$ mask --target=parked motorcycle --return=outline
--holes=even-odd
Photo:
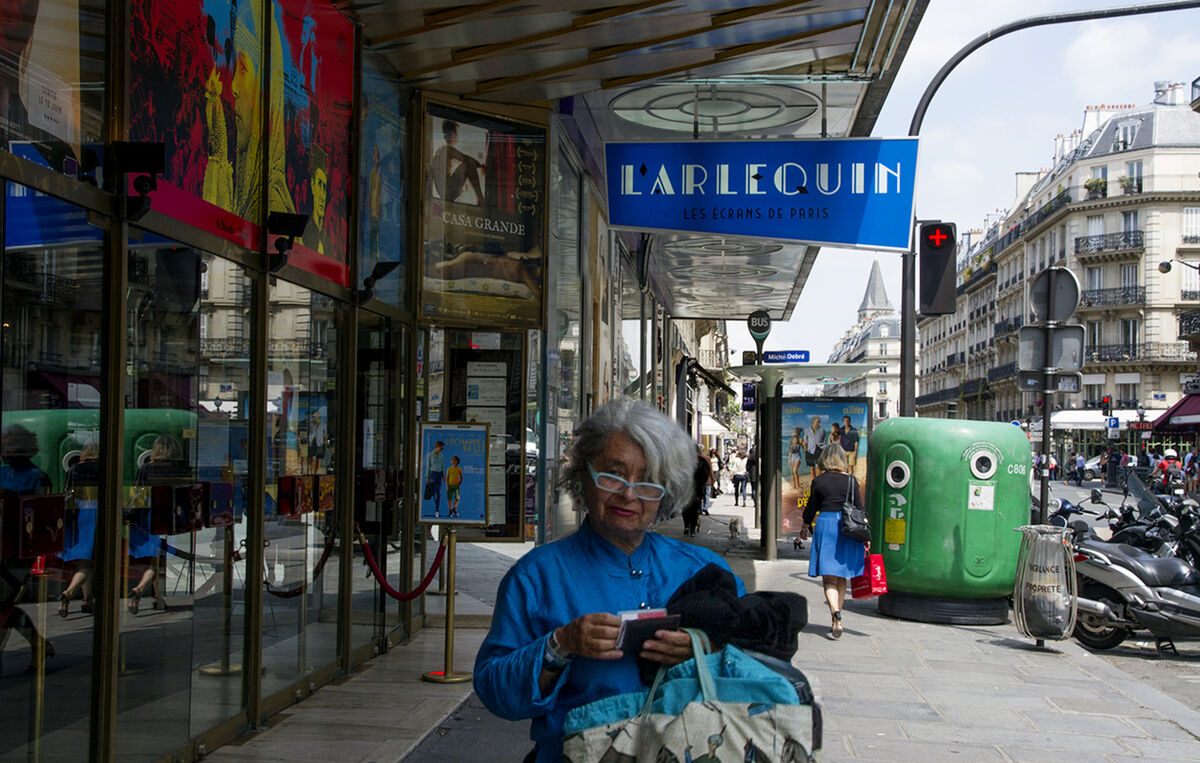
[[[1102,541],[1083,520],[1072,522],[1075,544],[1075,567],[1078,578],[1077,619],[1073,635],[1084,645],[1097,650],[1111,649],[1120,644],[1135,630],[1148,630],[1155,636],[1160,653],[1173,653],[1175,649],[1172,639],[1177,636],[1200,637],[1200,572],[1182,558],[1159,558],[1128,544]]]

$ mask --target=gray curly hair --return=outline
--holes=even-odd
[[[644,403],[627,398],[618,398],[600,407],[577,428],[560,481],[561,486],[585,509],[584,486],[592,480],[587,468],[603,449],[609,436],[620,431],[629,437],[643,450],[646,460],[646,470],[643,480],[663,485],[667,489],[657,511],[657,521],[667,519],[691,500],[694,494],[693,477],[697,462],[696,446],[677,423],[656,409]]]

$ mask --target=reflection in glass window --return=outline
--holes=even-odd
[[[339,308],[332,298],[281,280],[271,286],[267,373],[267,429],[268,441],[265,572],[266,594],[264,601],[264,695],[270,694],[330,663],[336,658],[337,563],[334,506],[335,477],[333,470],[337,415],[336,318]]]
[[[4,53],[0,60],[0,141],[6,149],[34,163],[97,183],[98,144],[102,139],[107,52],[104,3],[93,0],[41,0],[37,2],[5,3],[0,19],[0,40]]]
[[[94,615],[94,541],[101,514],[97,487],[102,455],[99,450],[99,406],[102,383],[99,350],[103,262],[99,231],[88,225],[83,210],[11,183],[6,187],[5,236],[0,297],[0,515],[0,690],[0,759],[35,760],[44,740],[52,737],[56,747],[86,756]],[[46,568],[43,575],[33,570],[40,556]]]
[[[122,565],[121,678],[118,684],[118,756],[165,755],[199,733],[235,716],[242,708],[242,665],[246,527],[244,521],[248,475],[250,282],[242,266],[136,229],[129,243],[129,285],[126,304],[128,327],[125,430],[126,441],[124,485],[125,552]],[[151,727],[144,722],[149,714],[156,719]]]

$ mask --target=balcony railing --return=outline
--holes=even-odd
[[[1189,301],[1200,300],[1200,290],[1181,290],[1181,301]]]
[[[949,388],[925,394],[917,397],[915,402],[917,406],[923,406],[959,398],[959,387]]]
[[[1016,376],[1019,370],[1017,362],[1010,362],[988,370],[987,378],[991,382],[995,382],[1011,378]]]
[[[998,336],[1016,331],[1024,325],[1024,321],[1022,316],[1017,316],[997,322],[994,326],[994,334]]]
[[[1075,251],[1077,255],[1129,249],[1139,249],[1144,248],[1144,233],[1140,230],[1134,230],[1121,232],[1079,237],[1075,238]]]
[[[718,370],[726,368],[728,365],[726,357],[724,353],[709,349],[700,349],[697,353],[697,359],[701,366],[710,370]]]
[[[1179,317],[1179,331],[1178,338],[1185,339],[1195,336],[1200,335],[1200,310],[1193,310],[1181,314]]]
[[[248,342],[243,338],[207,338],[200,340],[200,351],[201,357],[214,358],[238,358],[247,357],[249,353]]]
[[[1186,234],[1182,236],[1181,243],[1185,245],[1200,245],[1200,234]]]
[[[327,357],[328,349],[324,344],[317,344],[305,338],[289,339],[273,338],[268,341],[268,354],[277,358],[306,358],[321,359]]]
[[[952,367],[964,364],[965,362],[965,352],[958,353],[952,353],[948,355],[945,362],[947,367]]]
[[[962,285],[957,288],[956,293],[960,295],[968,291],[987,278],[995,275],[997,271],[997,264],[993,261],[981,267],[976,268],[969,278],[964,281]]]
[[[1039,224],[1063,207],[1071,202],[1069,192],[1063,191],[1018,224],[1012,229],[998,239],[993,249],[993,254],[998,254],[1016,241],[1026,232]]]
[[[1080,298],[1080,305],[1085,307],[1090,306],[1118,306],[1145,303],[1145,287],[1139,286],[1135,287],[1122,287],[1103,289],[1091,289],[1083,291]]]
[[[1195,355],[1186,343],[1174,343],[1156,342],[1154,343],[1102,345],[1088,347],[1085,354],[1088,363],[1140,361],[1194,361]]]
[[[976,377],[978,378],[969,379],[963,382],[960,388],[963,397],[970,398],[980,397],[991,394],[987,386],[987,379],[983,377]]]

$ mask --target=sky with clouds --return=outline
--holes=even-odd
[[[1096,21],[1080,22],[1017,31],[983,46],[960,64],[938,90],[924,118],[918,162],[916,217],[956,222],[960,230],[983,227],[985,215],[1009,207],[1016,198],[1015,173],[1051,167],[1055,136],[1081,129],[1085,106],[1103,104],[1148,105],[1153,99],[1155,81],[1185,82],[1189,100],[1191,81],[1200,76],[1200,9]],[[921,93],[946,60],[974,38],[1002,24],[1035,15],[1129,5],[1125,2],[1050,0],[931,0],[873,131],[873,136],[906,136]],[[892,305],[900,307],[900,256],[894,253],[822,248],[789,322],[775,322],[764,349],[812,351],[812,362],[823,362],[855,319],[872,262],[878,258]],[[731,348],[739,351],[755,347],[743,320],[727,324]]]

